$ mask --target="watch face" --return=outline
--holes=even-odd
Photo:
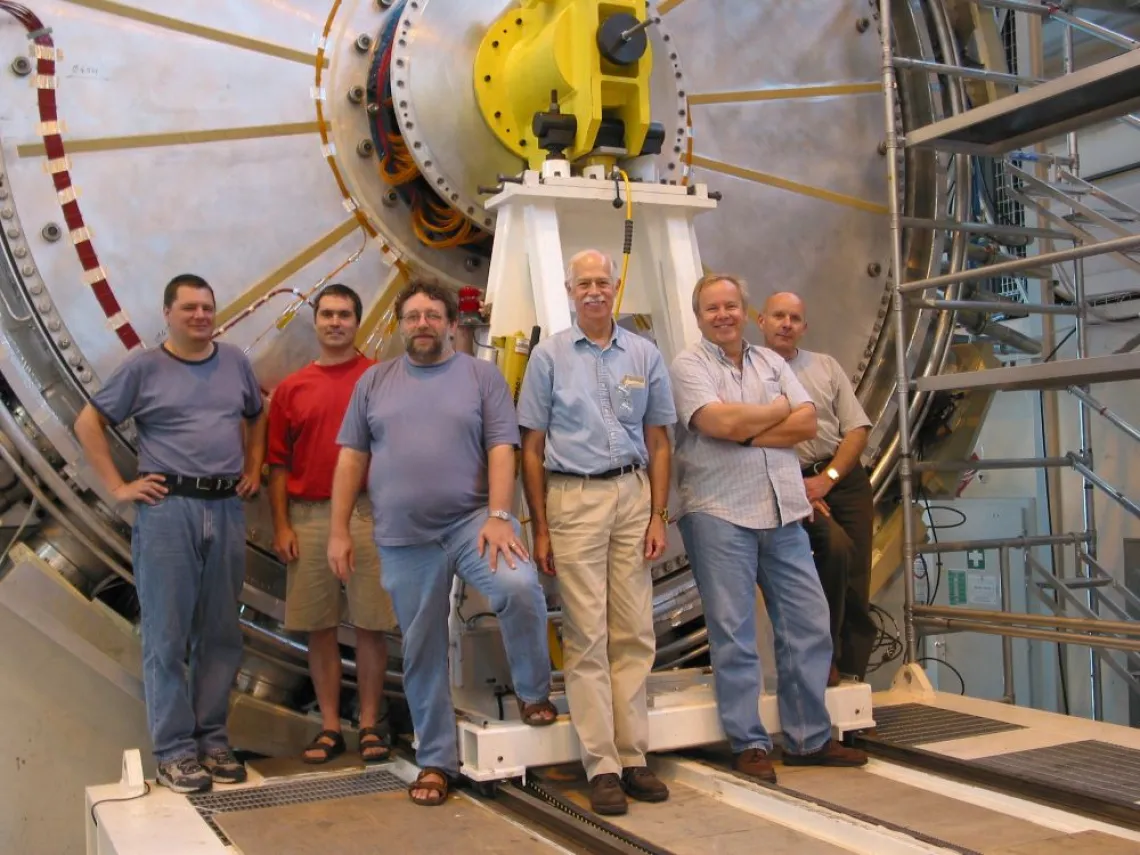
[[[839,474],[837,470],[833,467],[826,470],[826,476],[833,481],[839,481]]]

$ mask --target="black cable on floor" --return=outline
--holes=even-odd
[[[151,790],[149,782],[144,781],[144,792],[128,797],[119,797],[102,799],[92,804],[90,811],[91,818],[94,825],[98,826],[95,810],[98,806],[106,803],[123,802],[127,802],[141,798],[149,794]]]

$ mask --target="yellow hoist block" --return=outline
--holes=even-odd
[[[603,117],[624,122],[625,148],[632,157],[641,153],[650,124],[650,75],[653,65],[650,45],[636,62],[621,66],[606,60],[598,43],[598,30],[612,15],[624,13],[644,22],[648,13],[646,0],[520,0],[489,27],[475,57],[474,79],[477,102],[487,124],[505,146],[537,169],[546,158],[531,130],[534,114],[549,110],[552,90],[557,92],[560,111],[577,119],[575,144],[564,152],[568,159],[574,161],[592,151]]]
[[[494,337],[491,342],[496,351],[496,362],[508,385],[513,400],[517,403],[530,354],[530,336],[518,332],[510,336],[502,336]]]

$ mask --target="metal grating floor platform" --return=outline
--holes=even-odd
[[[347,797],[405,790],[407,785],[393,773],[383,770],[373,770],[362,773],[316,777],[305,780],[222,791],[216,791],[187,797],[202,818],[227,846],[230,842],[213,819],[218,814],[257,809],[310,803]]]
[[[1044,784],[1117,804],[1135,805],[1140,799],[1140,751],[1094,740],[1088,740],[997,755],[973,760],[976,765],[1032,782]]]
[[[892,706],[876,707],[873,712],[876,723],[876,740],[899,746],[911,746],[1019,729],[1024,729],[1019,725],[919,704],[901,704]]]

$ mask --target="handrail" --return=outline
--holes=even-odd
[[[1140,42],[1108,28],[1066,12],[1054,4],[1045,5],[1024,0],[972,0],[982,7],[1019,11],[1040,16],[1045,19],[1050,19],[1093,37],[1129,50],[1140,48]]]
[[[1107,636],[1089,635],[1070,631],[1046,629],[1030,629],[1018,626],[949,617],[940,617],[920,615],[916,614],[913,620],[916,625],[947,631],[965,631],[1045,641],[1063,644],[1075,644],[1088,647],[1140,652],[1140,639],[1122,638]]]
[[[1086,391],[1076,386],[1069,386],[1067,391],[1082,401],[1102,417],[1125,433],[1134,440],[1140,441],[1140,430],[1130,424],[1101,402]]]
[[[1102,478],[1083,462],[1076,459],[1073,454],[1073,468],[1087,480],[1124,508],[1135,517],[1140,518],[1140,505],[1134,502]]]

